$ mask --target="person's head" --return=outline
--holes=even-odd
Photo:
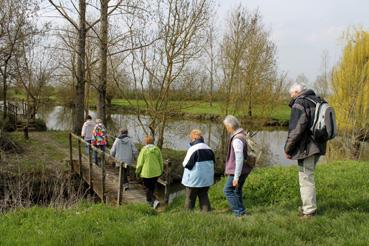
[[[223,122],[224,125],[228,133],[232,133],[238,129],[240,128],[240,123],[238,119],[234,116],[233,115],[230,115],[226,116]]]
[[[96,123],[98,124],[102,123],[102,120],[100,119],[96,119]]]
[[[289,93],[291,97],[295,99],[297,97],[302,93],[302,91],[306,89],[307,88],[303,85],[298,83],[293,84],[290,88]]]
[[[128,134],[128,130],[125,128],[120,128],[119,131],[120,135],[127,135]]]
[[[203,139],[202,134],[203,133],[199,130],[197,129],[195,129],[191,131],[190,135],[191,141],[193,141]]]
[[[86,120],[92,120],[92,117],[89,115],[87,115]]]
[[[155,143],[154,142],[154,138],[151,136],[145,136],[144,138],[144,142],[146,145],[151,144]]]

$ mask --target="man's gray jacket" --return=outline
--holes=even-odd
[[[316,93],[312,90],[304,90],[298,97],[290,102],[291,112],[288,135],[286,143],[284,149],[287,154],[291,156],[293,160],[303,159],[316,154],[324,155],[326,151],[326,143],[319,143],[314,140],[311,133],[310,128],[313,123],[314,116],[315,112],[315,104],[307,99],[306,100],[306,96],[316,101]]]

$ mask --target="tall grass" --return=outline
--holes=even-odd
[[[298,218],[296,209],[299,204],[297,173],[297,167],[283,168],[266,168],[257,170],[250,175],[244,188],[246,205],[251,215],[241,220],[234,217],[231,213],[223,211],[227,206],[222,191],[224,179],[210,189],[210,198],[215,211],[205,214],[197,211],[189,213],[183,209],[183,198],[179,198],[163,212],[157,212],[143,204],[114,207],[82,203],[71,209],[34,208],[23,209],[5,214],[0,217],[0,244],[7,245],[25,244],[30,245],[188,245],[367,245],[369,232],[369,162],[356,162],[348,161],[318,166],[316,173],[319,212],[317,217],[305,220]]]

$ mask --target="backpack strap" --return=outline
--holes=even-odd
[[[306,96],[302,98],[306,99],[314,104],[316,108],[315,109],[313,123],[311,127],[310,128],[311,133],[314,134],[314,130],[318,121],[318,119],[320,108],[322,104],[321,102],[317,102],[311,98],[310,98]]]
[[[316,105],[319,103],[317,102],[316,102],[312,99],[308,97],[302,97],[313,103]]]

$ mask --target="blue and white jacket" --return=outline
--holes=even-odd
[[[204,143],[203,144],[203,140],[197,140],[190,144],[192,145],[188,150],[185,158],[183,162],[184,170],[182,180],[182,184],[187,187],[197,188],[204,187],[208,187],[214,184],[214,170],[215,158],[214,153],[209,146]]]

